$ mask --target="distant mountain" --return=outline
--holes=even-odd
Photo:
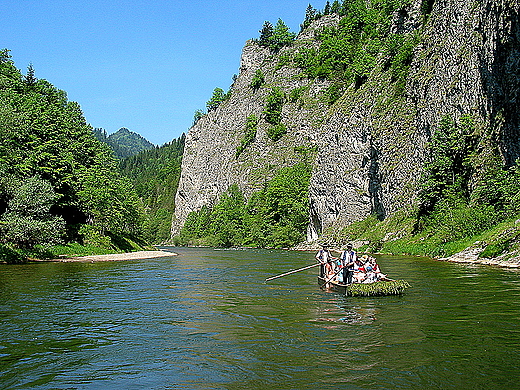
[[[99,140],[108,144],[114,152],[115,156],[120,159],[126,158],[137,154],[142,151],[153,149],[156,146],[140,135],[123,127],[116,132],[108,136],[104,129],[96,128],[93,130],[95,135]]]

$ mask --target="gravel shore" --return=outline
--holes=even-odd
[[[164,257],[176,256],[177,254],[172,252],[162,251],[156,250],[158,251],[142,251],[125,253],[121,253],[101,255],[96,255],[86,256],[67,258],[60,258],[46,261],[63,262],[91,262],[114,261],[118,261],[133,260],[153,258]]]

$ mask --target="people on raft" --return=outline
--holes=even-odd
[[[320,276],[327,280],[343,284],[360,283],[371,283],[383,280],[389,280],[386,275],[381,272],[375,258],[364,255],[360,258],[353,249],[353,244],[348,244],[342,252],[339,258],[334,257],[326,245],[323,245],[321,249],[316,253],[316,258],[321,265],[320,270]]]
[[[376,261],[376,259],[367,255],[363,255],[360,259],[357,260],[354,269],[354,283],[371,283],[383,280],[388,280],[386,275],[381,272],[379,266]]]

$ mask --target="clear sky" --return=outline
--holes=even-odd
[[[204,109],[215,87],[227,90],[231,84],[233,75],[239,72],[241,50],[248,39],[257,38],[264,22],[269,21],[274,25],[280,17],[293,32],[298,32],[310,0],[115,0],[0,0],[0,49],[8,48],[16,65],[25,75],[28,64],[32,63],[36,77],[46,79],[58,88],[67,92],[69,100],[76,101],[80,104],[87,120],[93,127],[103,128],[110,134],[124,127],[140,134],[155,144],[161,145],[179,136],[191,126],[196,109]],[[322,10],[325,0],[311,5]]]

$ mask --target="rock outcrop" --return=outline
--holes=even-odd
[[[176,235],[190,212],[212,204],[232,184],[237,184],[247,196],[262,186],[279,167],[292,165],[304,158],[312,157],[313,171],[309,193],[310,200],[308,241],[315,240],[326,231],[332,232],[374,213],[381,219],[415,202],[427,144],[433,129],[446,114],[455,119],[470,114],[480,128],[492,128],[499,139],[503,161],[511,165],[520,155],[519,107],[520,71],[520,29],[518,21],[519,0],[489,0],[474,2],[463,0],[438,0],[431,4],[431,12],[425,24],[421,7],[425,2],[415,1],[395,14],[391,30],[404,34],[421,34],[420,42],[415,49],[403,94],[396,94],[392,75],[386,71],[383,58],[367,80],[350,86],[334,104],[330,105],[322,98],[331,81],[300,77],[301,69],[283,64],[284,57],[299,50],[319,45],[313,34],[324,27],[338,25],[339,16],[331,15],[321,18],[300,34],[293,46],[275,53],[251,41],[243,49],[239,74],[232,88],[231,97],[201,119],[191,128],[187,135],[172,231]],[[273,141],[266,135],[270,124],[260,119],[256,139],[237,158],[236,149],[243,137],[247,117],[252,114],[261,119],[267,96],[273,87],[279,87],[291,98],[283,105],[282,120],[288,131],[279,141]],[[259,68],[265,76],[265,83],[255,91],[250,85],[255,73]]]

